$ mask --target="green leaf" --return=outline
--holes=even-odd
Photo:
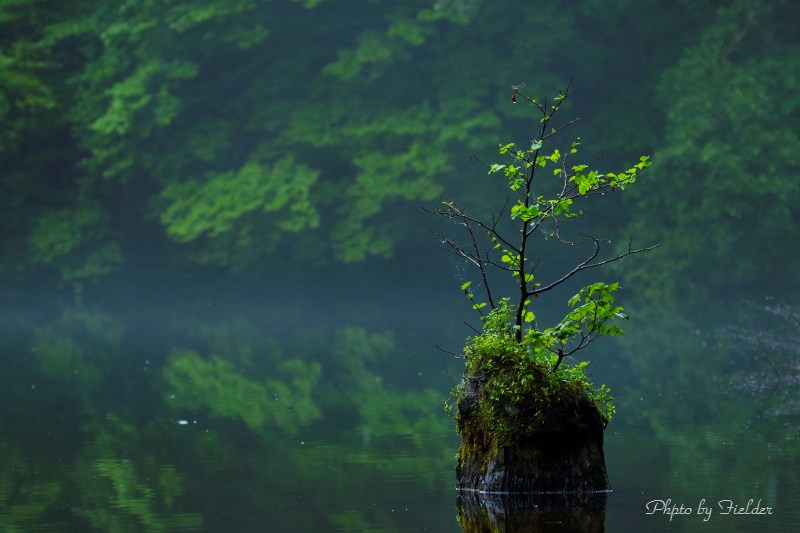
[[[472,283],[472,281],[467,281],[461,285],[461,290],[466,291],[468,290]]]
[[[569,211],[570,207],[573,202],[571,199],[567,198],[568,199],[564,199],[554,202],[553,213],[554,215],[558,215],[565,212]]]
[[[503,155],[507,154],[507,153],[515,147],[515,143],[508,143],[510,144],[503,145],[499,145],[499,153]]]

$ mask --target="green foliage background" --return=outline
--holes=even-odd
[[[0,92],[2,188],[2,274],[8,280],[83,281],[147,268],[146,260],[165,265],[177,276],[196,264],[222,266],[234,272],[325,260],[350,262],[417,251],[424,233],[409,223],[416,207],[449,189],[480,199],[487,191],[465,156],[486,151],[507,131],[525,132],[527,113],[511,103],[509,85],[527,79],[529,94],[549,94],[575,76],[574,115],[583,117],[583,135],[597,150],[621,161],[635,154],[653,153],[655,165],[648,184],[616,215],[606,214],[602,222],[669,244],[650,260],[627,268],[663,290],[671,284],[707,289],[720,288],[710,273],[725,267],[734,283],[747,284],[764,275],[759,255],[789,241],[796,222],[798,77],[797,5],[787,1],[755,3],[745,1],[616,3],[543,1],[529,6],[471,0],[355,3],[218,1],[84,2],[77,7],[11,0],[0,3]],[[774,275],[797,271],[797,252],[784,247]]]
[[[740,300],[776,296],[795,305],[800,298],[799,200],[800,4],[789,0],[661,0],[494,2],[483,0],[291,0],[90,0],[79,2],[0,0],[0,298],[4,355],[0,372],[0,452],[15,467],[0,473],[0,522],[8,531],[25,531],[44,523],[56,529],[127,531],[258,529],[266,515],[288,530],[418,530],[419,523],[394,513],[386,479],[398,480],[401,492],[448,490],[455,447],[453,425],[439,409],[449,390],[433,342],[461,346],[466,332],[445,297],[467,279],[435,249],[428,230],[436,223],[419,210],[447,191],[485,216],[503,202],[502,190],[469,155],[491,159],[499,142],[531,136],[530,110],[511,102],[511,84],[527,81],[526,95],[549,95],[575,79],[565,116],[581,117],[577,132],[605,168],[622,168],[648,153],[654,162],[632,191],[588,210],[593,232],[664,245],[617,265],[621,300],[633,318],[624,337],[590,366],[614,391],[624,443],[609,436],[610,468],[620,482],[638,477],[628,450],[634,444],[671,475],[652,482],[666,490],[694,494],[698,461],[712,473],[706,486],[747,498],[749,484],[797,487],[790,474],[797,455],[797,410],[773,407],[763,396],[727,394],[729,373],[748,367],[740,348],[715,337],[722,326],[745,318]],[[432,530],[452,529],[452,501],[438,501]],[[795,367],[800,353],[776,347],[772,361],[783,372]],[[326,490],[296,496],[295,479],[312,479]],[[569,252],[544,251],[555,266],[574,259]],[[457,380],[463,361],[447,361],[445,370]],[[269,311],[269,323],[256,328],[248,319]],[[418,332],[422,322],[437,330],[434,342]],[[185,304],[160,315],[165,300]],[[386,498],[372,507],[358,506],[376,495]],[[553,310],[536,300],[538,317]],[[766,448],[771,458],[753,474]]]

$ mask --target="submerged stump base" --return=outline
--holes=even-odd
[[[603,450],[603,435],[605,420],[596,406],[581,388],[566,384],[560,389],[512,403],[493,400],[484,392],[487,376],[465,376],[458,401],[457,426],[462,439],[459,451],[456,473],[458,490],[496,493],[516,493],[563,494],[566,499],[578,504],[588,498],[587,494],[609,489]]]
[[[480,493],[472,491],[463,491],[458,494],[457,503],[459,523],[465,533],[483,533],[489,531],[509,533],[539,531],[581,533],[604,533],[605,513],[608,493],[604,492],[581,493],[580,501],[574,501],[576,493],[560,494],[512,494]]]

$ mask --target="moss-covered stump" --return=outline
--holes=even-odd
[[[608,485],[603,449],[603,433],[607,420],[601,413],[589,387],[582,383],[563,379],[508,342],[497,342],[485,336],[476,338],[467,351],[467,368],[461,385],[457,390],[457,428],[461,438],[457,467],[457,485],[460,490],[512,493],[583,493],[606,490]]]

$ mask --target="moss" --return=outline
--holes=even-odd
[[[465,351],[466,365],[464,382],[452,392],[458,404],[456,417],[457,429],[462,438],[458,459],[460,464],[470,461],[479,461],[484,474],[489,460],[497,457],[503,447],[524,448],[526,443],[535,440],[540,442],[549,438],[564,440],[565,435],[577,436],[593,431],[596,426],[607,424],[611,412],[602,413],[600,407],[609,402],[602,388],[599,395],[588,382],[582,368],[571,367],[555,370],[547,357],[538,357],[509,334],[481,334],[471,340]]]

